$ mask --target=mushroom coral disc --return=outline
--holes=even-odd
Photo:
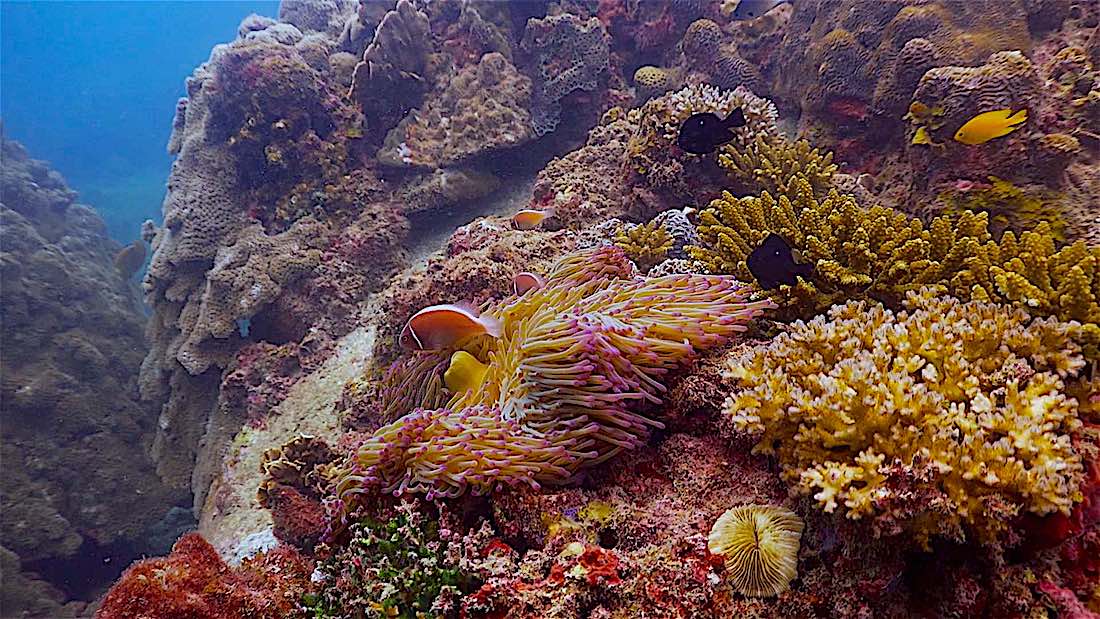
[[[708,547],[711,553],[723,557],[727,571],[736,589],[745,596],[764,597],[775,596],[787,590],[791,582],[797,575],[797,559],[804,522],[794,512],[777,506],[752,504],[736,507],[726,511],[715,521],[708,538]]]

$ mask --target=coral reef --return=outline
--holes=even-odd
[[[31,159],[22,146],[3,137],[0,147],[0,225],[2,229],[0,319],[3,324],[3,353],[0,357],[0,423],[4,428],[0,454],[4,469],[0,506],[0,551],[4,556],[4,597],[29,578],[18,567],[33,564],[49,573],[24,584],[33,589],[61,588],[62,596],[42,595],[41,606],[26,598],[5,607],[5,613],[54,605],[57,612],[66,599],[90,595],[63,576],[66,570],[80,571],[84,553],[110,552],[124,561],[147,550],[144,537],[182,496],[161,483],[146,449],[155,431],[156,411],[137,399],[137,372],[147,346],[141,337],[144,318],[131,283],[115,269],[115,257],[122,247],[108,238],[105,223],[95,211],[79,202],[59,174],[42,161]],[[92,588],[118,575],[109,570],[91,572],[87,578]]]
[[[675,143],[680,126],[691,114],[712,112],[723,118],[738,108],[743,109],[748,125],[734,131],[736,137],[724,148],[730,151],[743,151],[757,136],[766,137],[777,136],[779,132],[776,123],[778,116],[774,105],[742,88],[731,91],[722,91],[710,85],[693,85],[652,100],[628,113],[628,119],[636,128],[629,139],[624,167],[633,174],[631,183],[634,197],[645,206],[634,207],[644,219],[670,208],[682,207],[684,203],[704,203],[715,197],[714,187],[722,183],[722,172],[712,156],[700,156],[684,153]]]
[[[450,540],[441,538],[440,523],[416,509],[415,503],[405,502],[398,507],[398,513],[388,521],[380,522],[366,520],[350,525],[351,542],[320,565],[321,587],[311,605],[311,610],[318,616],[388,616],[392,617],[455,616],[455,602],[464,579],[461,569],[461,555],[456,553]]]
[[[365,492],[425,492],[430,496],[456,496],[469,489],[481,494],[500,484],[562,482],[579,469],[605,460],[622,451],[639,447],[659,423],[637,412],[637,405],[660,402],[659,394],[665,389],[659,379],[696,353],[724,341],[770,303],[746,301],[743,290],[731,278],[678,276],[650,280],[631,279],[633,267],[618,248],[603,248],[571,255],[550,269],[545,287],[503,302],[488,311],[503,323],[500,340],[486,336],[461,345],[489,364],[489,373],[480,389],[453,396],[444,409],[419,409],[380,429],[358,448],[337,489],[346,502]],[[470,442],[478,446],[475,459],[455,458],[456,453],[470,453]]]
[[[454,74],[442,92],[429,97],[424,108],[412,112],[391,131],[378,155],[380,161],[388,165],[436,167],[451,166],[481,154],[517,147],[534,138],[530,114],[532,86],[530,79],[518,72],[505,56],[496,52],[487,54],[476,64],[472,64]]]
[[[876,529],[887,534],[906,531],[924,543],[935,534],[962,539],[969,533],[988,543],[1005,532],[1009,522],[1021,512],[1068,514],[1079,499],[1083,468],[1073,434],[1081,427],[1077,401],[1066,393],[1065,384],[1079,376],[1085,361],[1071,334],[1077,326],[1048,319],[1033,320],[1023,311],[985,303],[936,298],[928,290],[908,296],[908,310],[896,313],[864,302],[851,302],[807,323],[799,322],[767,345],[731,356],[729,373],[739,384],[724,407],[733,429],[751,434],[757,441],[753,451],[777,457],[785,478],[829,513],[839,508],[851,519],[873,519]]]
[[[975,64],[997,51],[1031,49],[1026,14],[1015,1],[982,0],[964,3],[937,0],[919,3],[894,0],[870,3],[846,0],[826,3],[795,3],[783,37],[770,62],[776,79],[774,92],[783,99],[793,101],[802,111],[804,123],[837,123],[835,131],[871,114],[892,122],[873,128],[888,131],[894,120],[904,114],[917,80],[942,58],[964,65]],[[864,123],[862,131],[872,128]],[[803,68],[816,67],[812,72]]]
[[[536,136],[542,136],[555,130],[560,120],[563,99],[578,90],[591,92],[598,89],[608,70],[609,57],[608,36],[600,20],[594,17],[584,21],[575,15],[566,13],[529,20],[521,42],[521,49],[532,57],[535,73],[531,116],[532,128]]]

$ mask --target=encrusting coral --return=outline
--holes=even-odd
[[[726,511],[714,523],[708,537],[708,549],[725,560],[726,569],[737,590],[747,596],[764,597],[777,595],[789,589],[790,583],[797,575],[797,565],[803,522],[793,511],[773,505],[743,505]]]
[[[520,47],[533,57],[537,77],[534,81],[534,93],[531,114],[534,133],[539,137],[551,132],[558,126],[562,109],[561,100],[575,90],[595,91],[608,72],[609,64],[609,37],[600,20],[594,17],[585,20],[568,13],[528,20]]]
[[[482,387],[453,395],[444,409],[419,409],[374,432],[357,450],[337,487],[345,503],[361,492],[424,492],[429,496],[457,496],[468,489],[480,495],[502,484],[538,484],[567,481],[576,471],[643,444],[651,430],[663,425],[639,411],[640,404],[659,404],[665,387],[661,379],[701,350],[721,344],[772,303],[747,301],[744,288],[730,277],[681,275],[650,279],[635,277],[633,266],[616,246],[568,255],[550,270],[544,287],[510,298],[486,312],[502,323],[501,337],[476,336],[457,345],[489,366]]]
[[[739,383],[723,407],[732,428],[758,439],[753,452],[777,456],[785,478],[829,513],[840,508],[850,519],[871,518],[881,533],[909,532],[922,542],[937,534],[963,539],[970,530],[983,542],[994,541],[1020,512],[1067,514],[1081,498],[1082,460],[1073,438],[1080,425],[1077,400],[1067,395],[1067,384],[1075,380],[1086,363],[1072,335],[1076,325],[1051,319],[1034,319],[1021,309],[936,296],[928,289],[908,295],[906,311],[895,312],[869,302],[848,302],[807,323],[798,322],[770,343],[732,354],[727,374]]]

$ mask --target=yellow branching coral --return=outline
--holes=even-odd
[[[488,367],[480,388],[453,395],[443,408],[415,410],[379,429],[358,448],[337,487],[345,502],[361,492],[423,492],[431,496],[457,496],[468,489],[481,494],[502,484],[564,482],[581,469],[643,444],[651,429],[662,425],[645,414],[644,405],[660,404],[664,377],[701,350],[721,344],[772,303],[747,300],[748,290],[731,277],[691,275],[640,278],[619,248],[611,246],[574,254],[560,261],[546,277],[546,285],[512,297],[485,311],[501,323],[500,337],[477,335],[457,344]],[[396,400],[409,405],[418,394],[435,400],[438,388],[419,389],[392,379]],[[421,377],[421,381],[438,385],[438,376]],[[430,357],[450,358],[448,351]]]
[[[1081,425],[1078,401],[1066,394],[1085,364],[1078,344],[1070,337],[1075,326],[1049,318],[1036,320],[1019,308],[933,296],[931,289],[908,295],[909,310],[896,313],[870,302],[849,302],[807,323],[795,322],[791,330],[765,345],[732,355],[727,373],[739,383],[723,409],[735,429],[758,437],[754,452],[777,456],[785,477],[829,512],[840,508],[851,519],[871,518],[888,531],[907,530],[923,541],[938,533],[962,538],[967,527],[982,541],[991,541],[1019,511],[1069,513],[1079,496],[1083,465],[1070,436]]]
[[[1100,247],[1079,242],[1058,248],[1048,223],[1040,222],[1034,230],[1017,235],[1008,231],[996,242],[989,233],[988,214],[965,211],[935,218],[926,226],[918,219],[882,206],[862,207],[850,196],[831,191],[824,199],[815,198],[812,184],[804,178],[794,178],[786,194],[735,197],[727,192],[700,213],[699,235],[703,246],[687,248],[690,255],[714,273],[731,273],[746,281],[753,281],[745,261],[747,256],[770,233],[777,233],[802,253],[803,259],[814,264],[813,282],[781,290],[788,313],[806,318],[833,304],[849,299],[870,297],[894,306],[910,291],[929,285],[938,286],[955,297],[1021,305],[1034,315],[1079,321],[1083,326],[1078,333],[1089,358],[1100,359]]]
[[[621,227],[615,236],[614,241],[638,267],[642,272],[646,272],[651,268],[667,258],[675,240],[658,221],[652,221],[646,224]]]
[[[727,572],[737,590],[745,596],[764,597],[775,596],[789,589],[790,582],[797,576],[797,562],[804,522],[794,512],[774,505],[743,505],[726,511],[714,523],[708,537],[708,548],[711,553],[724,559]]]
[[[803,139],[793,142],[781,137],[760,134],[756,136],[751,142],[743,147],[734,148],[727,146],[722,149],[718,159],[720,165],[730,173],[734,182],[744,187],[750,193],[768,192],[774,195],[785,194],[792,190],[792,185],[796,179],[803,178],[809,182],[816,195],[824,195],[833,186],[832,179],[837,170],[832,153],[822,153]]]

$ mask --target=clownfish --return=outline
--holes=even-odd
[[[500,324],[495,318],[479,315],[473,308],[452,304],[445,304],[427,307],[417,312],[408,320],[399,337],[399,343],[403,348],[413,350],[439,350],[452,346],[467,337],[479,334],[486,334],[495,338],[500,336]]]
[[[554,214],[553,208],[544,210],[526,209],[517,212],[512,218],[512,222],[514,227],[519,230],[530,230],[536,228],[547,218]]]
[[[484,381],[488,366],[482,363],[473,355],[463,350],[459,350],[452,354],[450,364],[444,375],[444,382],[448,390],[454,393],[462,393],[480,386]]]
[[[521,272],[513,277],[513,291],[518,296],[522,295],[530,290],[542,288],[545,284],[545,280],[537,274],[526,272]]]

